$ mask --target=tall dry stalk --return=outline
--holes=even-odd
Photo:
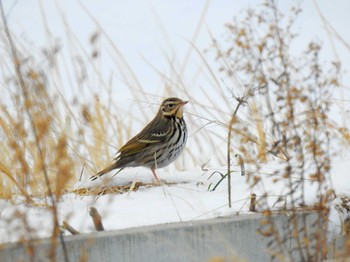
[[[272,216],[273,209],[270,205],[268,192],[258,197],[258,205],[265,215],[265,219],[262,223],[261,234],[272,239],[269,246],[272,258],[292,259],[297,252],[299,258],[306,261],[321,261],[327,257],[327,240],[329,204],[334,198],[334,192],[331,186],[331,172],[332,160],[336,155],[335,145],[339,136],[339,130],[349,130],[332,119],[331,110],[336,106],[330,103],[333,89],[339,88],[341,65],[339,61],[331,62],[326,65],[321,62],[322,46],[313,40],[298,53],[292,52],[290,48],[298,36],[293,31],[293,26],[301,11],[298,6],[293,6],[288,14],[283,14],[273,0],[268,0],[258,7],[250,8],[235,18],[234,22],[227,24],[227,48],[223,49],[216,38],[213,42],[212,50],[216,51],[218,63],[224,79],[232,79],[237,83],[236,90],[253,90],[246,99],[247,106],[231,119],[228,126],[229,137],[228,146],[234,145],[234,152],[241,154],[250,172],[247,172],[247,180],[254,191],[255,187],[264,188],[264,181],[269,177],[276,183],[283,183],[285,187],[284,198],[289,200],[288,204],[289,224],[285,226],[286,235],[282,235],[274,223]],[[311,225],[307,224],[306,214],[300,213],[300,207],[305,207],[309,196],[305,191],[306,183],[316,184],[318,189],[314,197],[319,200],[314,207],[319,216]],[[268,177],[260,171],[267,167],[272,171]],[[286,240],[292,238],[296,246],[288,247]],[[228,183],[230,183],[230,160],[228,156]],[[346,135],[342,135],[341,139],[346,139]]]

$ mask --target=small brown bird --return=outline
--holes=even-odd
[[[186,124],[183,118],[183,106],[189,102],[173,97],[164,100],[161,105],[156,116],[154,118],[142,131],[130,140],[118,150],[118,156],[114,158],[114,163],[100,171],[95,175],[91,177],[91,180],[95,180],[99,177],[115,169],[129,167],[136,167],[141,166],[150,168],[158,183],[159,179],[154,169],[164,167],[168,165],[178,158],[185,146],[187,139],[187,131]]]

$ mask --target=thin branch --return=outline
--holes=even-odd
[[[246,103],[246,99],[248,95],[246,95],[241,98],[237,98],[235,99],[239,102],[238,103],[233,114],[232,115],[228,128],[229,128],[228,132],[227,151],[227,164],[228,172],[227,170],[228,182],[228,204],[230,209],[231,207],[231,169],[230,165],[231,159],[231,137],[233,125],[236,120],[236,115],[240,106]]]

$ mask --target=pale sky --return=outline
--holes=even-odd
[[[4,4],[10,28],[35,49],[49,46],[43,20],[47,18],[47,25],[54,39],[58,39],[62,46],[67,49],[67,34],[62,22],[62,16],[78,40],[90,50],[89,37],[98,29],[82,6],[86,8],[110,37],[124,57],[144,87],[152,93],[161,90],[164,83],[160,81],[159,76],[148,63],[163,73],[171,75],[171,67],[167,58],[176,60],[181,65],[187,52],[190,47],[188,41],[193,42],[201,51],[209,47],[210,39],[207,27],[217,39],[222,39],[225,32],[224,24],[240,13],[243,8],[253,7],[262,1],[250,0],[235,0],[189,1],[184,0],[170,1],[159,0],[135,1],[111,1],[103,0],[99,1],[89,0],[80,1],[64,0],[57,1],[51,0],[4,0]],[[300,42],[316,39],[322,43],[330,58],[335,54],[313,1],[304,1],[301,5],[304,10],[299,19],[295,28],[300,34]],[[317,2],[324,16],[344,39],[350,44],[350,0],[319,0]],[[199,63],[195,59],[191,59],[186,69],[190,79],[192,67]],[[350,64],[350,51],[341,56],[345,64]],[[288,10],[290,1],[278,1],[283,10]],[[342,44],[336,44],[336,52],[342,52]],[[106,67],[107,62],[101,64],[109,74],[110,69]],[[199,33],[195,39],[196,27],[200,29]],[[203,15],[205,23],[199,24]]]

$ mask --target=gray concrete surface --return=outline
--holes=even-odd
[[[175,223],[121,230],[77,235],[64,237],[70,262],[83,261],[100,262],[123,261],[165,261],[169,262],[192,261],[209,261],[214,257],[225,257],[236,261],[237,257],[244,258],[249,261],[270,261],[271,257],[266,247],[272,238],[263,237],[256,231],[261,225],[261,215],[253,214],[189,222]],[[45,240],[32,242],[28,245],[22,244],[7,244],[0,252],[0,261],[5,262],[24,261],[50,261],[50,240]],[[295,246],[294,241],[283,234],[288,227],[288,215],[275,215],[273,219],[280,231],[288,248]],[[316,218],[316,214],[305,213],[307,223],[311,225]],[[62,249],[59,244],[56,250],[57,261],[64,261],[62,255]],[[301,260],[297,253],[292,254],[296,260]]]

